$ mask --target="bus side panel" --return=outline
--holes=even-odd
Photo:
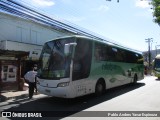
[[[127,84],[133,82],[135,74],[136,75],[138,76],[138,80],[143,79],[143,66],[142,62],[138,64],[138,60],[141,60],[141,55],[136,53],[130,52],[127,50],[123,50],[119,48],[114,47],[100,43],[96,42],[94,42],[93,48],[92,62],[92,66],[90,75],[92,78],[93,79],[97,81],[97,80],[101,78],[105,80],[106,85],[106,89],[122,85]],[[123,59],[121,55],[123,55],[124,58]],[[122,61],[123,62],[118,62],[118,61]],[[133,61],[132,59],[133,57]]]

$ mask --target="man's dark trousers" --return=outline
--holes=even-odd
[[[35,83],[33,82],[29,82],[29,98],[31,99],[33,95],[34,91]]]

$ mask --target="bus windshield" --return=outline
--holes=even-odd
[[[65,44],[69,43],[73,43],[74,41],[75,40],[70,38],[66,38],[64,39],[60,39],[48,42],[44,45],[39,61],[40,65],[39,64],[38,75],[36,75],[40,78],[47,79],[58,80],[62,78],[66,78],[69,77],[70,71],[70,66],[69,68],[71,61],[71,57],[67,56],[67,57],[65,56],[64,51]]]

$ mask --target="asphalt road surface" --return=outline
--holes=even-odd
[[[118,120],[160,120],[160,80],[159,81],[156,77],[150,76],[146,76],[144,80],[139,81],[136,85],[127,85],[107,90],[105,94],[99,97],[97,97],[93,94],[82,97],[74,98],[76,99],[66,99],[51,97],[43,95],[40,95],[35,97],[31,100],[25,98],[25,99],[14,100],[9,100],[5,102],[0,103],[0,111],[13,112],[19,112],[24,113],[23,116],[27,112],[27,117],[28,113],[28,112],[35,113],[41,113],[36,115],[42,115],[42,119],[47,119],[49,118],[44,118],[44,115],[47,114],[50,116],[54,116],[54,119],[60,119],[67,120],[74,119],[72,120],[83,119],[87,119],[86,120],[90,119],[95,120],[99,119]],[[0,118],[1,119],[17,119],[17,118],[21,119],[23,118],[17,117],[8,118],[10,117],[6,118]]]

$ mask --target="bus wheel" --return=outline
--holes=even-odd
[[[160,77],[158,77],[158,80],[160,80]]]
[[[136,75],[135,73],[134,78],[133,84],[136,84],[138,79],[137,74]]]
[[[95,92],[96,96],[99,96],[103,94],[105,90],[105,85],[103,84],[106,84],[102,81],[98,81],[96,85]]]

